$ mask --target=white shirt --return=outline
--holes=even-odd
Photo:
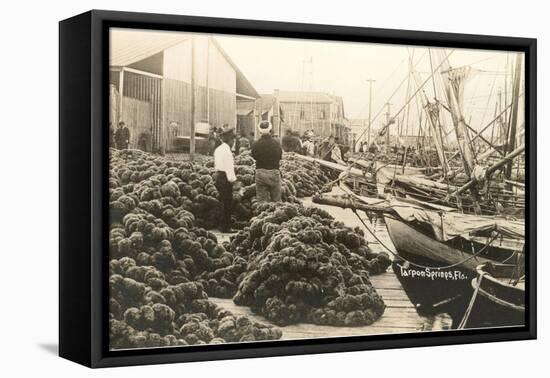
[[[314,156],[315,150],[314,142],[307,140],[303,143],[303,146],[304,148],[305,146],[307,155],[312,156]]]
[[[223,143],[215,149],[214,154],[214,158],[215,170],[225,172],[229,182],[236,182],[236,177],[234,169],[234,161],[231,149],[227,143]]]
[[[340,148],[339,149],[338,145],[336,145],[332,148],[331,155],[331,159],[335,162],[342,165],[346,165],[346,163],[342,160],[342,156]]]

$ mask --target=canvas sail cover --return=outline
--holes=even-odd
[[[462,214],[455,212],[451,212],[427,210],[420,207],[396,203],[392,203],[391,207],[401,219],[407,222],[427,225],[432,229],[437,240],[444,242],[451,240],[457,237],[461,237],[467,240],[474,236],[486,235],[492,232],[496,232],[507,238],[524,240],[525,234],[525,228],[524,221],[510,220],[499,217],[493,217]]]

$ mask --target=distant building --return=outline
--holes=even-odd
[[[348,120],[345,118],[343,101],[341,97],[322,92],[311,92],[285,91],[275,90],[272,95],[262,95],[261,100],[257,101],[257,111],[272,122],[275,132],[280,135],[289,129],[302,135],[308,130],[313,129],[315,135],[321,138],[325,138],[331,135],[339,138],[342,143],[348,143],[350,135],[350,130],[348,126]]]
[[[110,57],[110,120],[115,125],[122,119],[131,130],[130,148],[135,148],[142,133],[150,133],[153,150],[173,150],[188,143],[191,132],[191,124],[195,124],[196,136],[205,139],[211,126],[220,127],[226,124],[235,127],[237,123],[237,109],[243,107],[242,103],[254,104],[259,95],[243,74],[214,38],[202,35],[112,29],[111,34]],[[193,107],[194,102],[194,120],[192,120]],[[192,84],[196,85],[193,93]]]

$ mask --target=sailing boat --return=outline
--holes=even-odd
[[[383,212],[388,232],[399,258],[394,261],[393,268],[410,298],[423,312],[450,312],[457,328],[462,323],[461,319],[469,318],[468,327],[475,327],[471,303],[473,295],[491,291],[485,286],[492,282],[493,289],[499,281],[496,269],[492,271],[495,276],[483,272],[486,281],[479,281],[480,267],[511,265],[522,276],[523,272],[524,221],[511,219],[509,214],[521,215],[521,201],[501,201],[497,207],[492,199],[493,192],[482,185],[504,170],[504,178],[510,179],[508,168],[513,160],[524,154],[524,146],[515,147],[515,129],[511,126],[505,156],[487,166],[475,161],[469,125],[464,121],[462,84],[467,72],[464,68],[454,71],[448,64],[445,68],[447,86],[445,92],[459,148],[457,154],[463,167],[441,166],[445,181],[419,175],[395,174],[385,191],[395,194],[396,202],[386,193],[376,193],[385,200],[383,204],[362,197],[356,188],[348,193],[349,198],[329,198],[321,196],[315,200],[338,206],[369,211]],[[351,167],[332,167],[348,177],[360,178],[365,181],[379,183],[377,164],[370,164],[374,169],[366,170],[353,167],[363,163],[356,161]],[[514,82],[514,97],[511,114],[512,126],[517,122],[517,112],[521,71],[521,61],[518,57]],[[443,139],[437,131],[440,124],[433,111],[431,116],[432,136],[436,145]],[[483,322],[491,322],[496,325],[509,325],[506,317],[483,318]],[[506,299],[497,296],[508,291],[504,289],[494,291],[492,303],[505,303]],[[456,174],[462,168],[468,180],[459,182]],[[447,160],[444,148],[441,144],[438,155]],[[517,285],[518,299],[521,303],[522,285]],[[474,291],[472,284],[476,282],[483,283]],[[449,53],[436,68],[444,66]],[[509,270],[499,268],[498,273],[505,273]],[[419,85],[418,93],[427,80]],[[484,201],[483,190],[489,199]],[[436,105],[441,103],[435,101],[429,109]]]
[[[523,275],[523,259],[524,221],[511,221],[503,217],[467,215],[456,212],[448,212],[429,210],[407,204],[407,206],[392,206],[393,214],[386,213],[384,217],[389,236],[400,259],[394,261],[393,268],[408,294],[421,311],[434,313],[441,312],[449,312],[457,323],[461,318],[472,293],[472,282],[477,282],[480,266],[499,266],[506,262],[519,269]],[[501,317],[494,319],[499,325],[504,321]]]
[[[515,148],[515,124],[517,120],[517,106],[519,95],[519,75],[515,76],[514,92],[516,96],[512,112],[513,118],[508,148],[509,154],[491,166],[483,168],[482,176],[477,171],[468,127],[464,121],[461,107],[462,99],[461,80],[466,73],[462,69],[458,73],[448,67],[447,74],[450,78],[446,90],[446,95],[452,117],[464,171],[469,179],[465,184],[458,186],[421,178],[409,177],[398,177],[395,181],[409,187],[408,196],[415,197],[414,192],[421,193],[419,197],[425,199],[431,197],[431,202],[443,204],[460,209],[464,213],[435,211],[410,206],[403,208],[394,207],[394,214],[385,214],[387,230],[398,254],[403,259],[394,263],[394,270],[413,301],[423,310],[452,312],[455,323],[461,318],[460,326],[473,327],[490,323],[501,325],[523,324],[521,306],[524,302],[524,291],[521,285],[504,284],[502,277],[512,282],[512,276],[505,277],[512,272],[523,277],[524,220],[511,220],[497,215],[490,216],[478,215],[485,213],[504,213],[506,209],[494,211],[487,202],[483,203],[476,187],[480,181],[488,179],[496,172],[503,169],[508,179],[510,162],[524,152],[524,147]],[[480,292],[485,299],[485,307],[491,308],[507,306],[513,316],[497,316],[493,319],[489,316],[471,316],[473,306],[468,304],[474,301]],[[468,192],[471,204],[465,212],[463,198],[457,197]],[[518,56],[516,68],[516,73],[521,73],[521,60]],[[513,209],[514,214],[518,214],[517,209]]]

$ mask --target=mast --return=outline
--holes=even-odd
[[[391,120],[390,113],[390,108],[392,104],[388,102],[385,103],[387,109],[386,114],[386,123],[387,127],[386,132],[386,153],[388,154],[390,150],[390,124]]]
[[[429,126],[427,135],[432,137],[442,169],[445,178],[449,169],[447,160],[444,154],[443,143],[443,139],[441,131],[440,113],[439,104],[436,102],[430,102],[423,88],[421,98],[423,107],[428,115],[427,119],[427,123]],[[419,78],[417,72],[411,72],[418,86]],[[435,87],[435,80],[434,83],[434,96],[436,96]],[[432,70],[432,78],[434,74]]]
[[[445,92],[449,106],[459,149],[461,155],[464,168],[466,174],[470,178],[475,164],[474,159],[474,155],[468,129],[464,119],[463,104],[464,81],[468,73],[468,68],[464,67],[456,69],[452,68],[446,60],[443,64],[443,72],[446,76],[445,87]]]
[[[516,137],[517,123],[519,103],[519,97],[521,77],[522,65],[522,55],[518,53],[516,56],[515,69],[513,80],[513,90],[512,97],[513,101],[511,113],[510,118],[510,134],[508,140],[507,147],[506,151],[514,151],[516,144]],[[505,175],[508,180],[510,180],[512,171],[513,162],[510,160],[507,164],[505,171]]]

